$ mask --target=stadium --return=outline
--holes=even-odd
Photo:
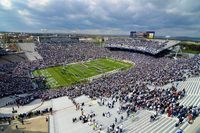
[[[0,69],[0,108],[0,114],[1,130],[19,133],[21,130],[27,132],[23,128],[28,122],[38,116],[43,116],[46,120],[43,126],[47,128],[45,132],[54,133],[146,133],[150,132],[155,133],[175,133],[181,131],[188,133],[197,131],[199,122],[200,104],[200,55],[194,55],[190,57],[178,56],[176,52],[173,57],[170,56],[175,50],[180,41],[166,39],[162,40],[152,38],[140,37],[119,37],[103,36],[105,41],[100,45],[92,41],[81,41],[84,35],[80,35],[75,37],[66,36],[38,35],[33,35],[33,43],[17,43],[14,49],[21,49],[16,52],[11,52],[7,49],[1,48]]]

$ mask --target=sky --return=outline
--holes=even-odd
[[[51,32],[74,33],[99,34],[129,34],[130,31],[156,31],[156,35],[168,36],[185,36],[200,37],[200,0],[0,0],[0,31],[9,31],[32,32]],[[46,29],[48,30],[41,30]]]

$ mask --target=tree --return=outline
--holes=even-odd
[[[3,43],[4,45],[8,43],[9,42],[9,38],[7,33],[4,33],[2,37]]]

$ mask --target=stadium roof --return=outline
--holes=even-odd
[[[130,50],[142,52],[148,53],[154,55],[161,53],[161,52],[177,45],[180,41],[174,41],[170,40],[169,42],[168,40],[166,46],[163,47],[159,49],[154,49],[150,52],[148,49],[147,51],[145,46],[136,46],[124,45],[118,44],[112,45],[108,45],[104,46],[107,48],[114,49],[119,49]]]

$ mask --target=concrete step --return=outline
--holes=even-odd
[[[175,122],[176,121],[170,118],[166,118],[167,120],[158,127],[151,131],[154,132],[162,132],[162,133],[167,130],[170,130],[171,126],[174,125]]]
[[[141,118],[146,118],[146,116],[150,114],[146,113],[148,112],[142,111],[139,115],[135,116],[136,118],[136,120],[134,121],[132,121],[132,118],[130,118],[126,121],[122,124],[124,124],[124,128],[128,128],[130,126],[139,122],[141,122]],[[134,119],[135,119],[135,118],[134,118]]]
[[[184,129],[188,126],[188,122],[186,122],[184,123],[178,127],[173,126],[175,127],[169,132],[167,133],[176,133],[179,128],[183,130],[184,132]]]
[[[128,126],[124,126],[126,127],[124,128],[126,133],[131,133],[133,129],[134,131],[135,129],[136,128],[144,123],[144,122],[149,120],[150,114],[147,113],[141,117],[140,116],[138,120],[133,122],[131,121],[130,120]]]
[[[144,122],[149,120],[149,118],[148,117],[144,117],[144,119],[143,117],[141,121],[141,119],[138,121],[133,122],[135,123],[132,122],[127,126],[124,128],[127,133],[131,133],[131,129],[132,131],[134,129],[135,131],[135,127],[136,128],[144,123]]]
[[[153,122],[149,123],[149,125],[148,125],[142,129],[140,130],[143,132],[148,131],[152,132],[150,131],[156,130],[162,126],[160,125],[164,125],[162,124],[166,122],[166,119],[163,117],[161,117],[161,118]]]

